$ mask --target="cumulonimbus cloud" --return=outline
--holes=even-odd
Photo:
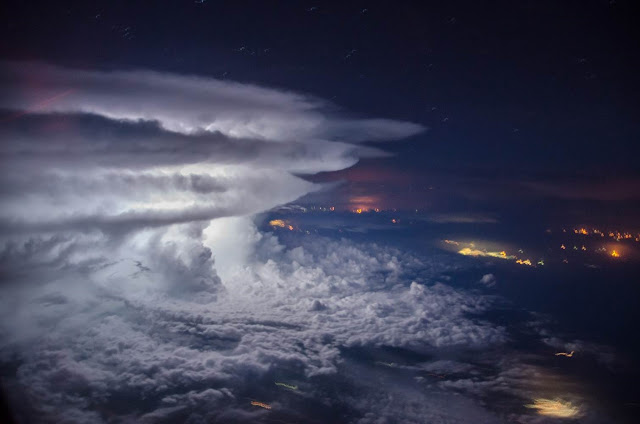
[[[515,388],[514,403],[531,394],[526,383],[540,373],[518,363],[496,362],[508,339],[507,329],[485,319],[494,299],[438,283],[439,277],[459,267],[452,258],[422,258],[393,248],[300,234],[295,247],[284,245],[274,234],[257,232],[250,216],[293,200],[318,188],[298,175],[345,169],[363,157],[385,154],[360,142],[407,138],[423,130],[419,124],[387,120],[350,118],[317,97],[204,78],[143,71],[88,71],[36,64],[5,63],[0,66],[0,106],[7,111],[0,124],[0,361],[10,371],[5,387],[20,418],[30,422],[267,422],[267,411],[249,403],[257,395],[285,420],[306,421],[318,411],[349,411],[351,422],[371,423],[385,421],[452,423],[505,421],[474,399]],[[392,384],[380,385],[380,366],[375,356],[387,347],[413,354],[407,364],[382,363]],[[363,348],[378,350],[371,358],[350,359],[343,353]],[[438,359],[438,354],[455,351],[471,363]],[[273,383],[284,376],[293,395]],[[406,371],[412,385],[392,383]],[[338,384],[324,380],[329,374],[339,374]]]

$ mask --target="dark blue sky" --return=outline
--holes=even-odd
[[[496,1],[398,2],[386,1],[333,2],[322,1],[260,2],[208,0],[202,3],[192,1],[62,2],[7,2],[6,11],[11,18],[0,30],[2,59],[36,60],[77,67],[110,69],[147,68],[248,82],[314,94],[360,116],[377,116],[413,121],[429,127],[429,131],[408,141],[382,145],[397,156],[380,160],[364,160],[350,171],[315,178],[322,181],[346,179],[347,183],[332,194],[333,199],[313,198],[308,201],[345,203],[353,196],[375,196],[382,207],[424,208],[440,212],[486,212],[512,218],[531,211],[550,220],[593,222],[630,221],[639,213],[640,177],[638,170],[640,123],[640,55],[637,17],[628,1]]]

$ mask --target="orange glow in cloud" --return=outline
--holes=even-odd
[[[569,352],[571,353],[561,352],[559,352],[554,355],[556,356],[564,356],[570,358],[574,355],[574,351]]]
[[[356,213],[360,214],[361,213],[371,211],[379,211],[380,198],[377,196],[357,196],[349,198],[350,209]]]
[[[611,256],[614,257],[620,257],[620,253],[617,252],[617,250],[614,250],[611,252]]]
[[[269,225],[275,227],[279,227],[284,228],[286,225],[285,221],[278,219],[273,220],[269,221]]]
[[[523,259],[520,259],[516,260],[516,263],[522,265],[532,266],[532,264],[530,260],[529,259],[521,260]]]

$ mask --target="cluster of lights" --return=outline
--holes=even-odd
[[[588,236],[592,235],[602,237],[600,238],[608,237],[617,241],[625,240],[629,240],[633,239],[637,242],[640,242],[640,233],[635,235],[630,232],[624,231],[622,232],[618,231],[614,231],[604,232],[598,229],[589,229],[582,227],[580,228],[575,228],[572,230],[574,234]],[[565,229],[561,230],[565,233],[568,231]]]
[[[601,239],[608,238],[617,242],[626,241],[631,241],[640,242],[640,233],[635,234],[628,231],[605,231],[595,228],[590,228],[592,229],[582,227],[569,230],[565,229],[562,230],[563,233],[572,233],[579,236],[590,237],[596,237]],[[610,251],[605,247],[600,247],[594,250],[595,252],[608,255],[614,258],[619,258],[623,256],[619,248],[617,249],[610,247]],[[573,245],[572,249],[576,251],[586,251],[589,249],[582,243],[577,245]],[[565,244],[561,244],[560,249],[565,250],[569,250],[569,246],[565,246]],[[551,229],[546,231],[551,234]]]
[[[613,249],[610,254],[610,256],[617,258],[621,256],[620,252],[617,251],[619,250]],[[576,251],[580,250],[582,251],[586,251],[588,250],[583,244],[580,249],[578,247],[574,245],[572,249]],[[607,253],[607,251],[606,247],[601,247],[594,250],[598,253]],[[567,249],[565,245],[561,244],[560,248],[561,250],[565,250]]]
[[[383,211],[379,208],[373,208],[361,207],[357,207],[359,208],[352,209],[351,212],[356,214],[369,213],[373,212],[377,213],[381,213],[379,212]]]

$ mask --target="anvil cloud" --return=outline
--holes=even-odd
[[[243,84],[225,82],[199,77],[171,75],[147,71],[108,72],[66,69],[48,65],[5,63],[2,67],[0,106],[15,112],[3,121],[0,131],[3,139],[1,151],[3,189],[0,223],[6,230],[17,231],[117,227],[123,229],[207,220],[225,216],[250,215],[296,199],[317,187],[295,175],[338,170],[354,165],[360,157],[384,154],[379,150],[351,144],[355,142],[404,138],[424,130],[420,125],[398,121],[345,118],[322,101],[308,96]]]

